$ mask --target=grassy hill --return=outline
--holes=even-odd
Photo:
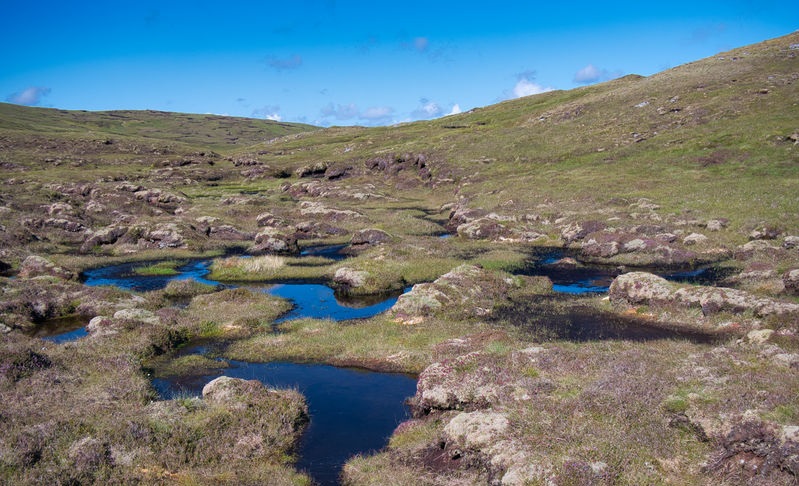
[[[0,103],[0,130],[5,130],[64,137],[93,134],[99,137],[116,137],[160,140],[174,142],[214,150],[220,150],[239,145],[250,145],[281,136],[318,129],[310,125],[214,115],[183,114],[154,111],[138,111],[122,110],[101,112],[73,111],[36,108]]]

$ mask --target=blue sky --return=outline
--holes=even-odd
[[[318,125],[383,125],[436,117],[550,89],[569,89],[630,74],[648,75],[730,49],[788,34],[799,28],[799,16],[790,5],[755,1],[590,2],[484,1],[432,1],[373,2],[338,0],[254,1],[89,1],[65,2],[5,0],[0,9],[0,101],[37,106],[87,110],[148,109],[194,113],[211,113],[311,123]]]

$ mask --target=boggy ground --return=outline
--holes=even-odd
[[[72,113],[0,105],[0,164],[5,184],[0,199],[0,271],[15,278],[2,278],[0,472],[5,481],[18,483],[199,482],[308,482],[291,468],[291,448],[302,426],[302,399],[287,392],[273,393],[242,384],[228,401],[210,398],[157,401],[147,381],[147,367],[185,372],[214,364],[187,356],[160,368],[177,346],[198,338],[224,339],[227,357],[256,360],[291,359],[421,373],[414,420],[398,428],[385,452],[349,461],[343,480],[353,484],[620,483],[793,484],[797,476],[796,300],[799,263],[797,33],[643,78],[631,76],[600,85],[520,99],[439,120],[374,129],[352,127],[318,130],[304,126],[154,113]],[[181,284],[145,296],[83,287],[79,271],[120,261],[173,260],[214,256],[213,277],[231,281],[301,279],[330,282],[342,293],[373,294],[419,284],[386,315],[351,323],[303,320],[271,325],[287,304],[262,295]],[[691,267],[705,262],[725,266],[725,291],[670,287],[642,276],[615,287],[653,291],[576,299],[554,298],[546,281],[517,275],[534,247],[566,247],[572,258],[558,263],[568,266],[592,262],[624,267]],[[44,319],[78,313],[92,320],[89,337],[72,343],[50,344],[24,335]],[[579,314],[580,325],[614,323],[681,331],[652,338],[601,334],[594,340],[575,339],[552,325]],[[348,244],[349,260],[297,258],[302,249],[319,243]],[[169,264],[147,270],[169,272]]]

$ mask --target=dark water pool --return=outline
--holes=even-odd
[[[47,341],[58,343],[62,343],[72,341],[89,335],[85,327],[88,322],[87,318],[83,316],[71,316],[63,318],[49,319],[38,324],[34,331],[28,335],[32,337],[37,337]]]
[[[230,361],[230,367],[212,375],[153,380],[153,384],[161,396],[167,399],[186,394],[199,395],[204,385],[218,376],[224,375],[244,379],[256,379],[273,388],[297,388],[307,399],[311,420],[300,444],[298,468],[307,472],[321,485],[338,485],[338,478],[342,465],[355,454],[365,454],[382,448],[397,425],[409,417],[409,411],[404,401],[416,392],[416,380],[412,377],[400,374],[380,373],[322,365],[287,363],[253,363]]]
[[[619,266],[583,264],[573,266],[557,264],[562,258],[570,256],[567,252],[560,250],[554,251],[549,250],[539,253],[534,253],[530,263],[517,273],[526,275],[547,276],[553,283],[553,290],[560,293],[574,295],[607,293],[614,278],[622,274],[631,271],[644,271],[657,274],[669,280],[686,283],[712,285],[723,279],[726,275],[724,271],[709,265],[695,268],[668,270],[653,268],[639,268]]]

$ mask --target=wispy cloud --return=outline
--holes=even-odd
[[[260,108],[253,110],[252,116],[258,118],[263,118],[268,120],[277,121],[281,121],[283,117],[279,114],[280,106],[276,105],[267,105]]]
[[[281,58],[273,56],[267,58],[267,64],[269,67],[279,71],[288,70],[292,70],[300,68],[303,64],[303,60],[301,56],[297,54],[291,56],[286,58]]]
[[[321,108],[321,116],[324,118],[334,118],[338,120],[348,120],[353,119],[359,116],[359,110],[355,104],[348,104],[344,105],[330,103]]]
[[[610,71],[606,69],[600,68],[592,64],[589,64],[576,72],[573,79],[573,82],[579,84],[590,84],[602,81],[606,81],[620,77],[622,75],[621,71]]]
[[[379,124],[390,123],[393,117],[394,109],[387,106],[377,106],[368,108],[362,112],[359,116],[360,119],[368,121],[375,124]]]
[[[29,87],[19,92],[13,93],[7,96],[6,101],[12,103],[21,105],[34,106],[39,105],[44,97],[50,94],[51,89],[46,87]]]
[[[387,106],[376,106],[361,110],[354,104],[337,104],[329,103],[320,110],[321,117],[328,122],[332,119],[343,121],[356,119],[364,121],[366,125],[383,125],[392,123],[395,111],[394,108]]]

